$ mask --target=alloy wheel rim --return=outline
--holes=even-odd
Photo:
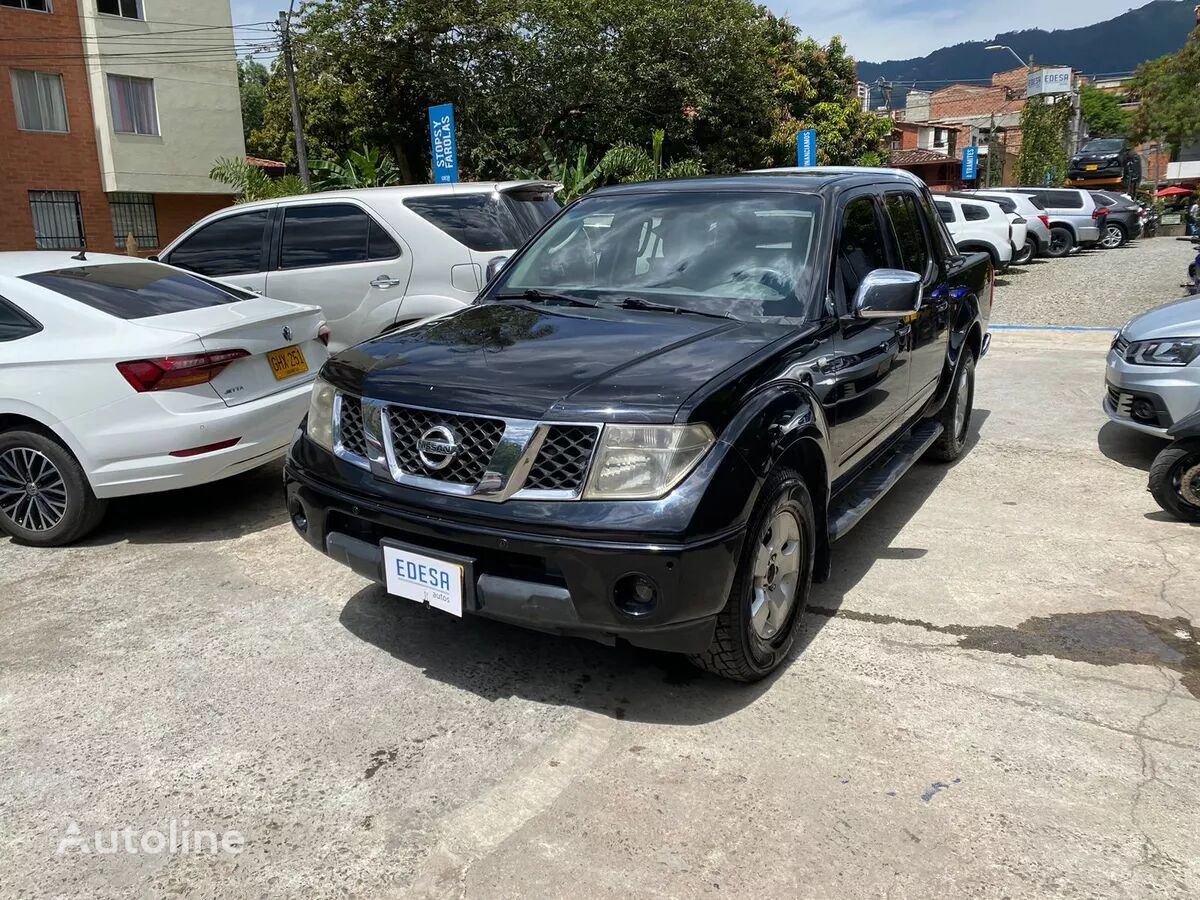
[[[964,437],[970,396],[968,376],[965,372],[960,381],[955,400],[954,423],[956,441]]]
[[[801,562],[801,531],[798,518],[787,509],[776,512],[762,533],[760,543],[756,553],[752,578],[751,626],[759,639],[770,640],[778,636],[786,625],[795,603],[799,582]]]
[[[1121,231],[1115,226],[1108,226],[1103,244],[1107,248],[1112,248],[1118,246],[1121,240]]]
[[[1065,250],[1066,246],[1066,238],[1060,235],[1054,235],[1051,240],[1051,247],[1052,251],[1057,253]]]
[[[11,522],[31,532],[43,532],[51,530],[61,522],[67,510],[67,495],[65,483],[61,473],[52,461],[40,451],[27,447],[12,447],[0,454],[0,510]]]

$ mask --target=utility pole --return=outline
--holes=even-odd
[[[1071,89],[1070,100],[1072,107],[1072,115],[1068,150],[1067,154],[1069,158],[1075,156],[1079,149],[1081,126],[1081,87],[1077,76],[1072,69],[1071,80]]]
[[[306,190],[312,187],[298,96],[296,86],[291,44],[290,19],[295,0],[293,0],[288,12],[279,12],[279,25],[281,33],[284,63],[290,97],[291,111],[299,173]]]

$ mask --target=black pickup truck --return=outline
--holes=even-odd
[[[555,633],[682,652],[715,674],[746,681],[762,678],[787,657],[813,582],[829,575],[831,548],[919,458],[953,461],[967,445],[976,362],[986,351],[994,275],[985,255],[960,255],[919,179],[887,169],[816,169],[619,186],[596,191],[566,208],[503,266],[471,307],[351,347],[325,364],[285,466],[286,504],[296,530],[312,545],[398,595],[459,615],[476,614]]]

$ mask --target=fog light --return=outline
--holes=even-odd
[[[305,534],[308,528],[308,522],[307,517],[303,508],[299,502],[293,501],[289,506],[289,514],[294,528],[301,534]]]
[[[1132,416],[1139,421],[1152,422],[1157,422],[1157,414],[1152,403],[1145,399],[1137,399],[1133,401],[1131,409]]]
[[[632,616],[644,616],[650,614],[656,608],[658,600],[658,590],[654,582],[644,575],[633,573],[621,577],[615,584],[613,594],[615,604],[622,612]]]

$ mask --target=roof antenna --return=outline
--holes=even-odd
[[[78,252],[79,253],[69,258],[78,261],[88,261],[86,255],[86,241]]]

